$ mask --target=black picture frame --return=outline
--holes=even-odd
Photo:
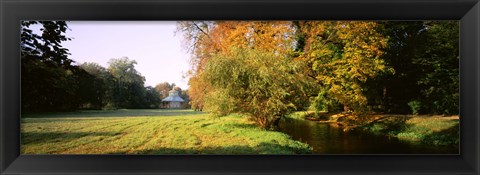
[[[479,84],[480,58],[480,4],[478,0],[325,0],[159,0],[4,0],[0,0],[1,44],[0,55],[0,174],[479,174],[480,170],[479,120],[480,104]],[[31,155],[20,155],[20,68],[19,41],[21,20],[227,20],[294,20],[298,19],[313,20],[460,20],[461,27],[460,53],[461,135],[460,155],[286,155],[241,155],[237,156],[207,155]]]

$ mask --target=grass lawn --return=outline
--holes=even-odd
[[[310,153],[312,149],[306,144],[291,139],[288,135],[279,132],[262,130],[255,126],[254,123],[239,115],[232,115],[215,119],[205,113],[188,110],[118,110],[116,111],[83,111],[67,113],[30,114],[22,116],[21,135],[21,154],[28,154],[287,154]]]
[[[441,145],[447,145],[458,146],[460,141],[459,130],[459,116],[450,116],[446,117],[442,116],[412,115],[408,116],[385,116],[364,126],[364,129],[376,133],[382,133],[397,137],[402,140],[424,143],[424,144]]]

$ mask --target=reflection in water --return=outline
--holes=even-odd
[[[312,146],[315,154],[458,154],[458,148],[452,147],[446,147],[417,144],[403,142],[394,137],[382,136],[358,130],[343,131],[343,128],[333,127],[328,124],[324,124],[312,121],[286,118],[282,120],[280,124],[280,131],[289,134],[294,139],[308,144]]]

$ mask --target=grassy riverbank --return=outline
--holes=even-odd
[[[342,114],[333,114],[309,112],[298,112],[290,117],[299,118],[303,118],[320,122],[329,123],[345,127],[358,128],[377,134],[387,135],[399,138],[401,140],[418,143],[434,145],[451,146],[458,146],[459,142],[459,116],[422,115],[370,115],[359,118],[355,116]]]
[[[291,139],[288,135],[279,132],[267,131],[258,128],[244,117],[236,115],[218,118],[211,118],[208,114],[186,110],[119,110],[115,111],[84,111],[69,113],[32,114],[22,116],[21,135],[21,154],[287,154],[310,153],[311,149],[308,145]]]
[[[378,119],[362,127],[371,132],[384,134],[397,137],[402,140],[404,140],[426,144],[439,145],[459,145],[459,120],[458,116],[450,116],[446,117],[442,116],[428,116],[424,115],[416,116],[397,116],[393,115],[391,116],[382,116]]]

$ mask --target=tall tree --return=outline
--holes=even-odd
[[[340,103],[345,111],[364,112],[367,108],[367,98],[364,92],[363,86],[368,79],[374,78],[384,71],[394,71],[388,68],[384,62],[380,57],[383,53],[381,49],[386,46],[386,40],[381,34],[376,31],[377,27],[377,23],[373,22],[351,21],[302,21],[297,23],[304,39],[304,48],[298,59],[307,62],[311,67],[311,72],[318,82],[321,89],[317,98],[318,103],[324,104],[322,107],[327,110],[331,110],[336,107],[336,104]]]
[[[21,58],[22,76],[21,80],[22,84],[22,112],[35,111],[73,110],[77,108],[79,101],[77,99],[78,84],[76,80],[79,70],[77,66],[72,65],[73,61],[68,58],[68,50],[62,46],[62,42],[70,40],[70,38],[66,37],[65,33],[68,28],[66,21],[21,21]],[[38,26],[40,31],[34,31],[30,26]]]
[[[112,59],[108,62],[109,66],[107,70],[111,73],[115,80],[114,91],[114,106],[122,108],[141,108],[142,101],[145,96],[145,90],[144,85],[145,79],[135,68],[135,64],[137,64],[136,60],[131,60],[127,57],[124,57],[116,59]]]
[[[369,89],[377,94],[382,94],[382,96],[370,97],[373,99],[377,99],[374,104],[379,104],[382,106],[381,110],[388,113],[409,113],[410,111],[408,104],[413,99],[419,97],[420,88],[417,84],[420,67],[413,62],[418,46],[422,44],[421,38],[424,32],[424,26],[422,21],[387,21],[380,24],[383,26],[381,31],[383,35],[389,38],[386,48],[383,49],[385,54],[381,58],[391,67],[395,70],[395,74],[384,74],[382,77],[370,82]]]
[[[388,47],[384,49],[386,54],[382,56],[388,65],[395,69],[395,74],[386,75],[375,83],[380,84],[384,89],[384,96],[382,104],[385,112],[394,113],[413,113],[448,114],[458,114],[459,94],[459,51],[458,46],[459,40],[459,26],[457,21],[391,21],[382,23],[383,27],[382,33],[389,38]]]
[[[156,91],[156,89],[150,86],[147,86],[145,91],[144,107],[147,108],[159,108],[159,106],[161,102],[160,94]]]
[[[88,108],[99,109],[104,108],[106,104],[112,103],[113,97],[112,90],[114,89],[112,88],[114,81],[113,76],[103,67],[96,63],[84,63],[79,66],[91,76],[87,77],[87,83],[82,84],[80,89],[82,96],[84,100],[84,108]]]
[[[419,101],[421,105],[419,109],[421,113],[446,114],[459,114],[459,40],[459,26],[458,21],[424,21],[425,33],[421,39],[423,44],[417,45],[418,49],[412,62],[421,68],[419,72],[417,83],[421,90],[420,98],[414,99]]]

